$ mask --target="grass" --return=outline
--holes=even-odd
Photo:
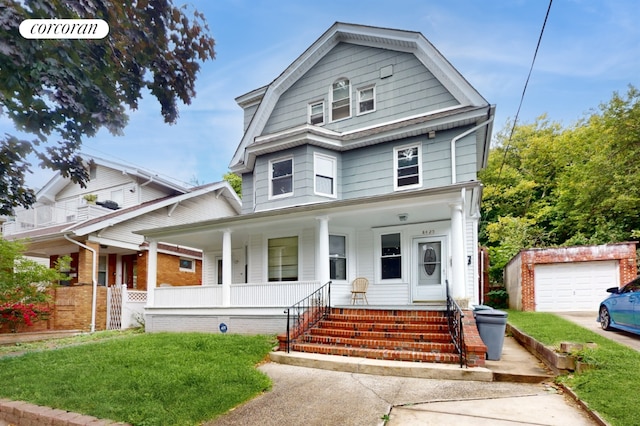
[[[561,342],[586,343],[593,342],[597,344],[595,348],[576,353],[597,367],[579,374],[560,376],[558,380],[572,389],[582,401],[586,402],[590,408],[596,411],[612,425],[628,426],[640,424],[640,410],[637,410],[637,389],[640,382],[640,353],[551,313],[523,312],[509,310],[508,315],[508,322],[547,346],[559,348]]]
[[[99,336],[62,339],[55,342],[56,350],[36,344],[19,345],[18,349],[26,352],[18,356],[7,356],[0,358],[0,396],[137,425],[195,425],[214,418],[271,387],[270,379],[255,368],[265,357],[274,345],[273,336],[250,336],[188,333],[170,334],[111,333]]]

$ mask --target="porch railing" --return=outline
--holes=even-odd
[[[459,361],[461,369],[466,363],[466,349],[464,340],[463,323],[464,313],[456,301],[451,297],[448,280],[446,282],[446,316],[448,320],[448,326],[452,341],[459,355]]]
[[[290,353],[290,342],[297,337],[305,332],[320,320],[328,315],[331,307],[331,280],[312,293],[308,296],[291,306],[284,311],[287,315],[286,344],[286,351]]]

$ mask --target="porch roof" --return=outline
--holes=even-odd
[[[183,245],[204,250],[220,247],[223,232],[230,229],[234,236],[246,236],[256,232],[278,232],[286,230],[296,230],[307,226],[317,218],[326,216],[330,219],[329,227],[357,229],[405,225],[408,224],[449,220],[451,216],[450,204],[462,203],[466,216],[478,215],[482,184],[476,180],[441,187],[399,192],[377,196],[302,205],[279,209],[269,210],[176,226],[140,230],[133,232],[166,243]],[[400,215],[406,215],[406,220],[401,222]]]

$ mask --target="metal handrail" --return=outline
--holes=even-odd
[[[287,315],[286,350],[288,354],[290,351],[290,342],[305,332],[318,322],[329,314],[331,303],[331,281],[329,281],[311,294],[288,308],[284,311]],[[296,322],[292,328],[292,320]]]
[[[454,346],[459,354],[459,361],[461,369],[466,363],[466,348],[464,340],[463,323],[464,313],[456,301],[451,297],[450,293],[448,280],[446,280],[446,297],[447,301],[446,308],[446,314],[448,321],[448,327]]]

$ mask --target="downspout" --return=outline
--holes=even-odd
[[[92,252],[92,291],[93,289],[92,298],[92,310],[90,330],[91,333],[95,332],[96,313],[97,293],[97,279],[96,275],[97,257],[97,253],[94,249],[83,244],[70,238],[68,234],[64,234],[64,238],[69,241],[83,248]]]
[[[456,150],[455,146],[457,141],[464,137],[465,137],[474,132],[480,128],[489,124],[494,120],[493,114],[490,118],[483,122],[464,132],[459,135],[455,136],[451,141],[451,164],[452,180],[452,184],[456,184]]]

